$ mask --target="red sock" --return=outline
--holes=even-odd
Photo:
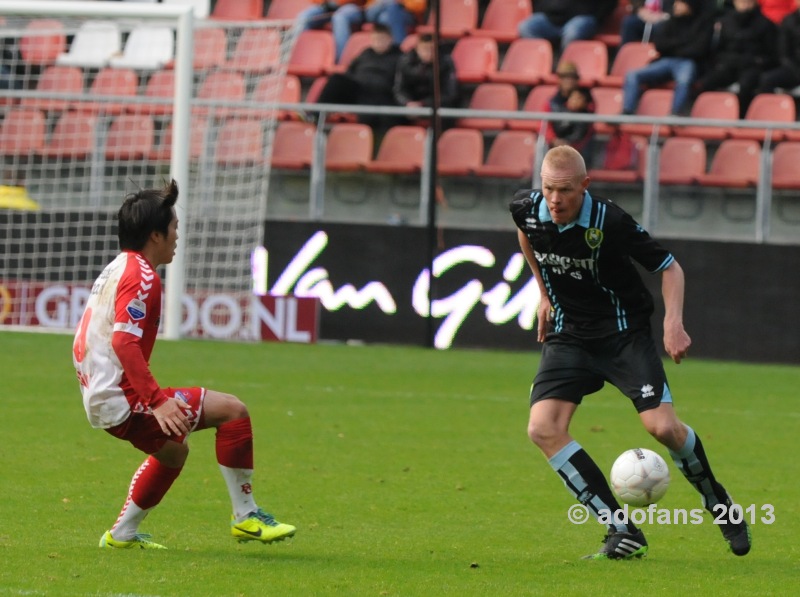
[[[253,437],[250,417],[245,417],[224,423],[217,428],[216,437],[216,456],[219,464],[233,469],[253,469]]]
[[[154,456],[149,456],[134,476],[131,486],[129,496],[132,501],[144,510],[154,507],[160,502],[180,473],[183,468],[170,468],[163,465]]]

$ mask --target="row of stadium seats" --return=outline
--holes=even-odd
[[[169,161],[171,144],[171,124],[159,122],[149,115],[121,114],[110,120],[77,112],[65,112],[58,120],[48,136],[46,116],[42,111],[17,108],[8,113],[0,126],[0,154],[7,156],[36,156],[61,159],[87,159],[101,145],[105,160],[132,160]],[[761,146],[758,141],[747,139],[725,139],[717,146],[709,164],[705,141],[695,137],[669,137],[662,144],[658,181],[665,185],[695,185],[736,188],[755,187],[760,176]],[[417,126],[394,126],[387,131],[375,153],[373,131],[369,126],[355,123],[336,123],[327,132],[325,166],[328,171],[360,171],[393,174],[416,174],[423,169],[427,129]],[[475,176],[522,179],[531,177],[537,135],[528,131],[502,131],[493,137],[487,152],[484,133],[476,129],[452,128],[442,134],[438,143],[438,172],[443,176]],[[197,113],[192,119],[190,157],[198,160],[209,146],[213,147],[213,159],[217,164],[230,166],[263,164],[265,160],[265,131],[248,118],[231,117],[216,125]],[[271,164],[277,169],[304,170],[311,168],[317,127],[309,122],[279,122],[273,142]],[[800,188],[800,142],[782,141],[772,151],[772,188]],[[598,182],[638,183],[644,179],[647,166],[644,137],[636,137],[640,158],[635,170],[592,170],[589,175]],[[216,127],[213,143],[209,143],[212,125]]]

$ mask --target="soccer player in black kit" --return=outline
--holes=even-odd
[[[551,148],[544,158],[541,171],[542,189],[518,191],[509,208],[517,225],[520,246],[539,286],[541,297],[538,313],[538,340],[544,343],[539,368],[532,387],[528,433],[575,498],[597,518],[621,509],[599,467],[569,433],[570,420],[584,396],[599,391],[607,380],[631,399],[647,432],[667,448],[677,467],[702,496],[703,505],[716,517],[723,506],[726,516],[734,501],[714,476],[698,434],[676,417],[664,368],[649,327],[654,304],[631,260],[652,273],[661,273],[664,305],[664,349],[677,364],[686,356],[691,341],[683,326],[684,273],[672,254],[655,241],[628,213],[606,199],[589,194],[585,163],[579,152],[568,146]],[[601,550],[587,559],[626,559],[645,556],[649,547],[642,531],[628,520],[626,524],[610,524]],[[741,516],[742,522],[719,524],[732,553],[742,556],[751,548],[750,529]]]

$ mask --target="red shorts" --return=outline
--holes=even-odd
[[[187,436],[166,435],[149,409],[143,412],[133,411],[125,421],[117,426],[106,429],[108,433],[118,438],[129,442],[140,451],[150,454],[157,452],[168,440],[181,443],[185,441]],[[187,388],[164,388],[165,394],[169,397],[173,397],[183,400],[191,407],[188,417],[192,431],[196,430],[200,424],[203,417],[203,404],[205,396],[205,389],[201,387],[191,387]]]

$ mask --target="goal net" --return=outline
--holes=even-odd
[[[242,22],[194,19],[182,5],[97,2],[0,2],[0,160],[0,325],[74,328],[92,282],[118,251],[115,216],[125,196],[142,188],[160,187],[174,177],[182,188],[179,203],[179,253],[164,273],[166,292],[165,324],[168,337],[203,336],[250,339],[251,255],[262,242],[274,128],[286,83],[286,67],[295,35],[290,21],[263,20]]]

